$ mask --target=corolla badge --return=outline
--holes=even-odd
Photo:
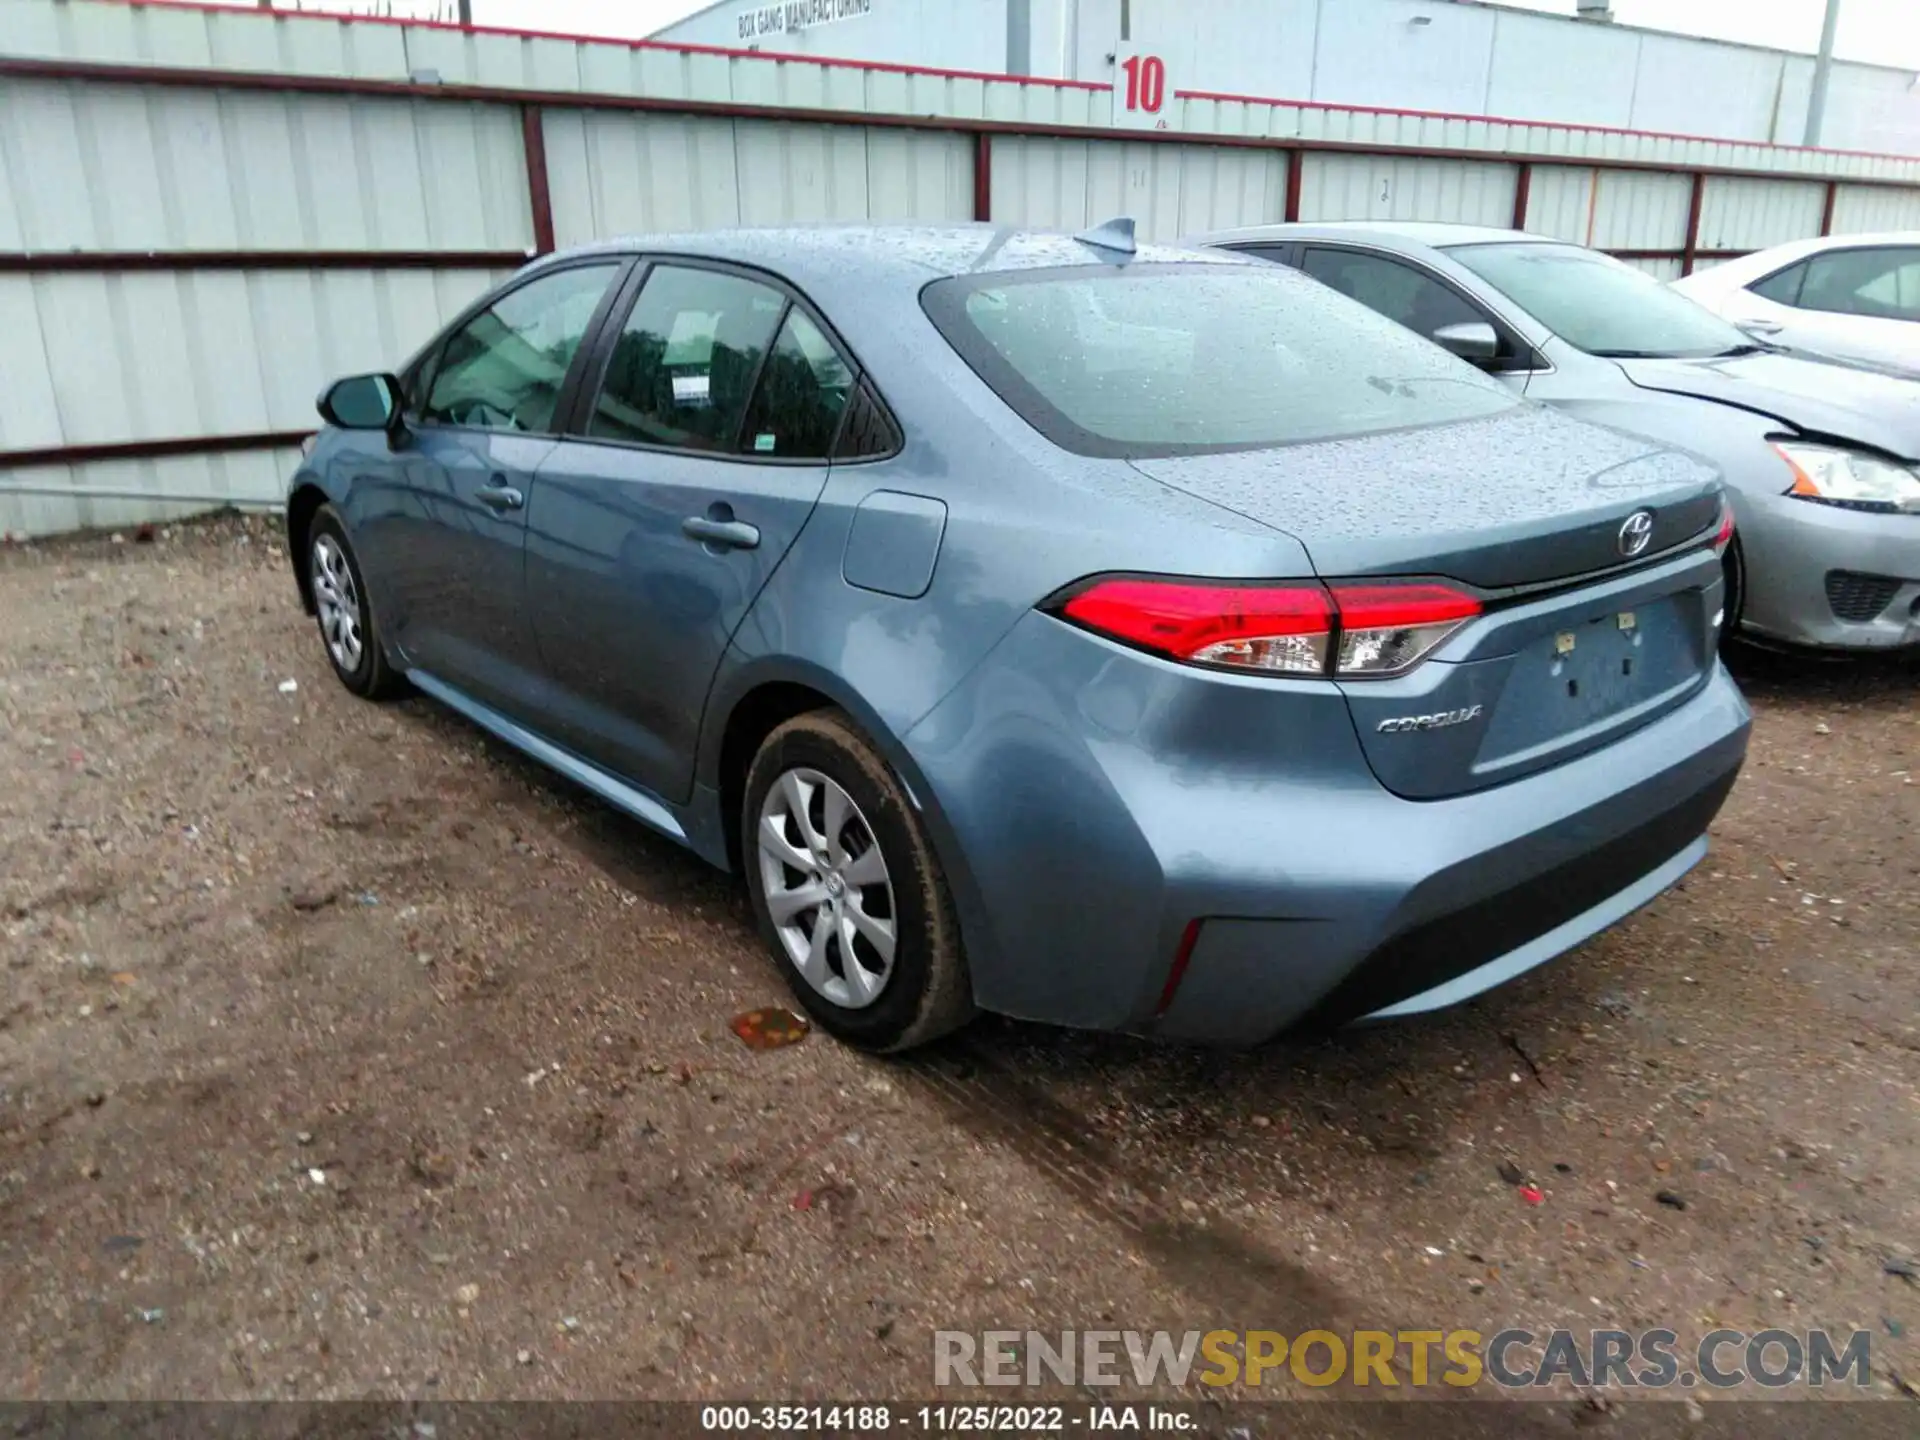
[[[1479,717],[1483,712],[1484,706],[1477,704],[1470,707],[1423,715],[1397,717],[1382,721],[1377,727],[1378,733],[1400,733],[1433,730],[1463,724]]]
[[[1619,553],[1624,557],[1630,558],[1639,555],[1646,550],[1652,538],[1654,525],[1653,512],[1642,509],[1629,516],[1623,523],[1618,533],[1617,542]]]

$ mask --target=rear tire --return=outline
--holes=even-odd
[[[875,1052],[896,1052],[926,1043],[965,1024],[975,1012],[957,921],[937,858],[905,793],[885,762],[843,713],[822,709],[781,724],[763,743],[748,772],[741,818],[741,853],[758,928],[799,1002],[820,1026],[846,1043]]]
[[[351,543],[335,509],[323,504],[314,514],[305,539],[305,562],[323,650],[337,677],[350,692],[372,701],[403,695],[409,688],[403,674],[393,667],[386,654],[368,589]]]

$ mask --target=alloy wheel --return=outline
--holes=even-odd
[[[878,1000],[892,974],[896,945],[896,911],[889,870],[875,833],[848,790],[816,769],[798,768],[784,771],[765,794],[757,829],[757,850],[766,907],[787,958],[809,985],[829,1002],[847,1009],[863,1009]]]
[[[320,629],[335,664],[345,675],[358,672],[364,652],[363,619],[360,595],[344,550],[332,536],[322,533],[313,542],[311,554],[311,580]]]

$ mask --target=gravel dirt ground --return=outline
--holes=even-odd
[[[883,1063],[814,1035],[784,1050],[750,1051],[727,1028],[737,1011],[786,1000],[734,883],[419,698],[376,708],[339,688],[296,601],[274,522],[226,518],[120,544],[99,536],[0,551],[0,1379],[0,1395],[29,1398],[928,1398],[933,1329],[1500,1327],[1871,1328],[1876,1393],[1911,1428],[1920,1288],[1886,1267],[1920,1250],[1920,707],[1913,665],[1738,661],[1758,717],[1752,756],[1702,866],[1684,885],[1597,941],[1468,1008],[1250,1054],[1204,1053],[987,1020],[923,1057]]]

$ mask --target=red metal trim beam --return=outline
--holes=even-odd
[[[529,189],[534,254],[539,255],[552,254],[556,246],[542,108],[537,105],[521,105],[525,166]]]
[[[0,273],[32,273],[213,270],[497,269],[520,267],[530,258],[523,251],[179,251],[80,251],[0,253]]]
[[[1682,276],[1690,275],[1694,270],[1699,253],[1699,238],[1707,177],[1704,172],[1696,172],[1693,177],[1685,245],[1682,256]]]
[[[286,75],[0,57],[0,77],[87,79],[111,83],[310,93],[387,96],[444,101],[630,111],[835,124],[925,131],[1027,135],[1294,151],[1411,155],[1434,159],[1488,160],[1497,156],[1485,150],[1272,137],[1195,134],[1173,130],[1112,130],[1102,127],[794,108],[661,97],[600,95],[476,85],[430,84],[315,75]],[[1671,173],[1674,167],[1664,161],[1596,160],[1544,152],[1532,157],[1542,163],[1597,165],[1604,169]],[[1777,180],[1825,178],[1778,171],[1730,167],[1711,169],[1711,174]],[[1908,190],[1920,182],[1880,177],[1849,177],[1846,183]]]
[[[1515,197],[1511,229],[1525,231],[1530,201],[1530,195],[1533,172],[1532,161],[1520,161],[1517,168]]]
[[[1831,236],[1838,196],[1839,181],[1829,180],[1826,185],[1821,223],[1819,233],[1821,237]]]
[[[300,444],[315,431],[310,429],[138,440],[0,451],[0,470],[38,465],[77,464],[101,461],[147,459],[292,447]]]
[[[992,136],[983,130],[975,135],[973,219],[978,222],[989,222],[993,219],[992,208],[991,168],[992,164]]]

